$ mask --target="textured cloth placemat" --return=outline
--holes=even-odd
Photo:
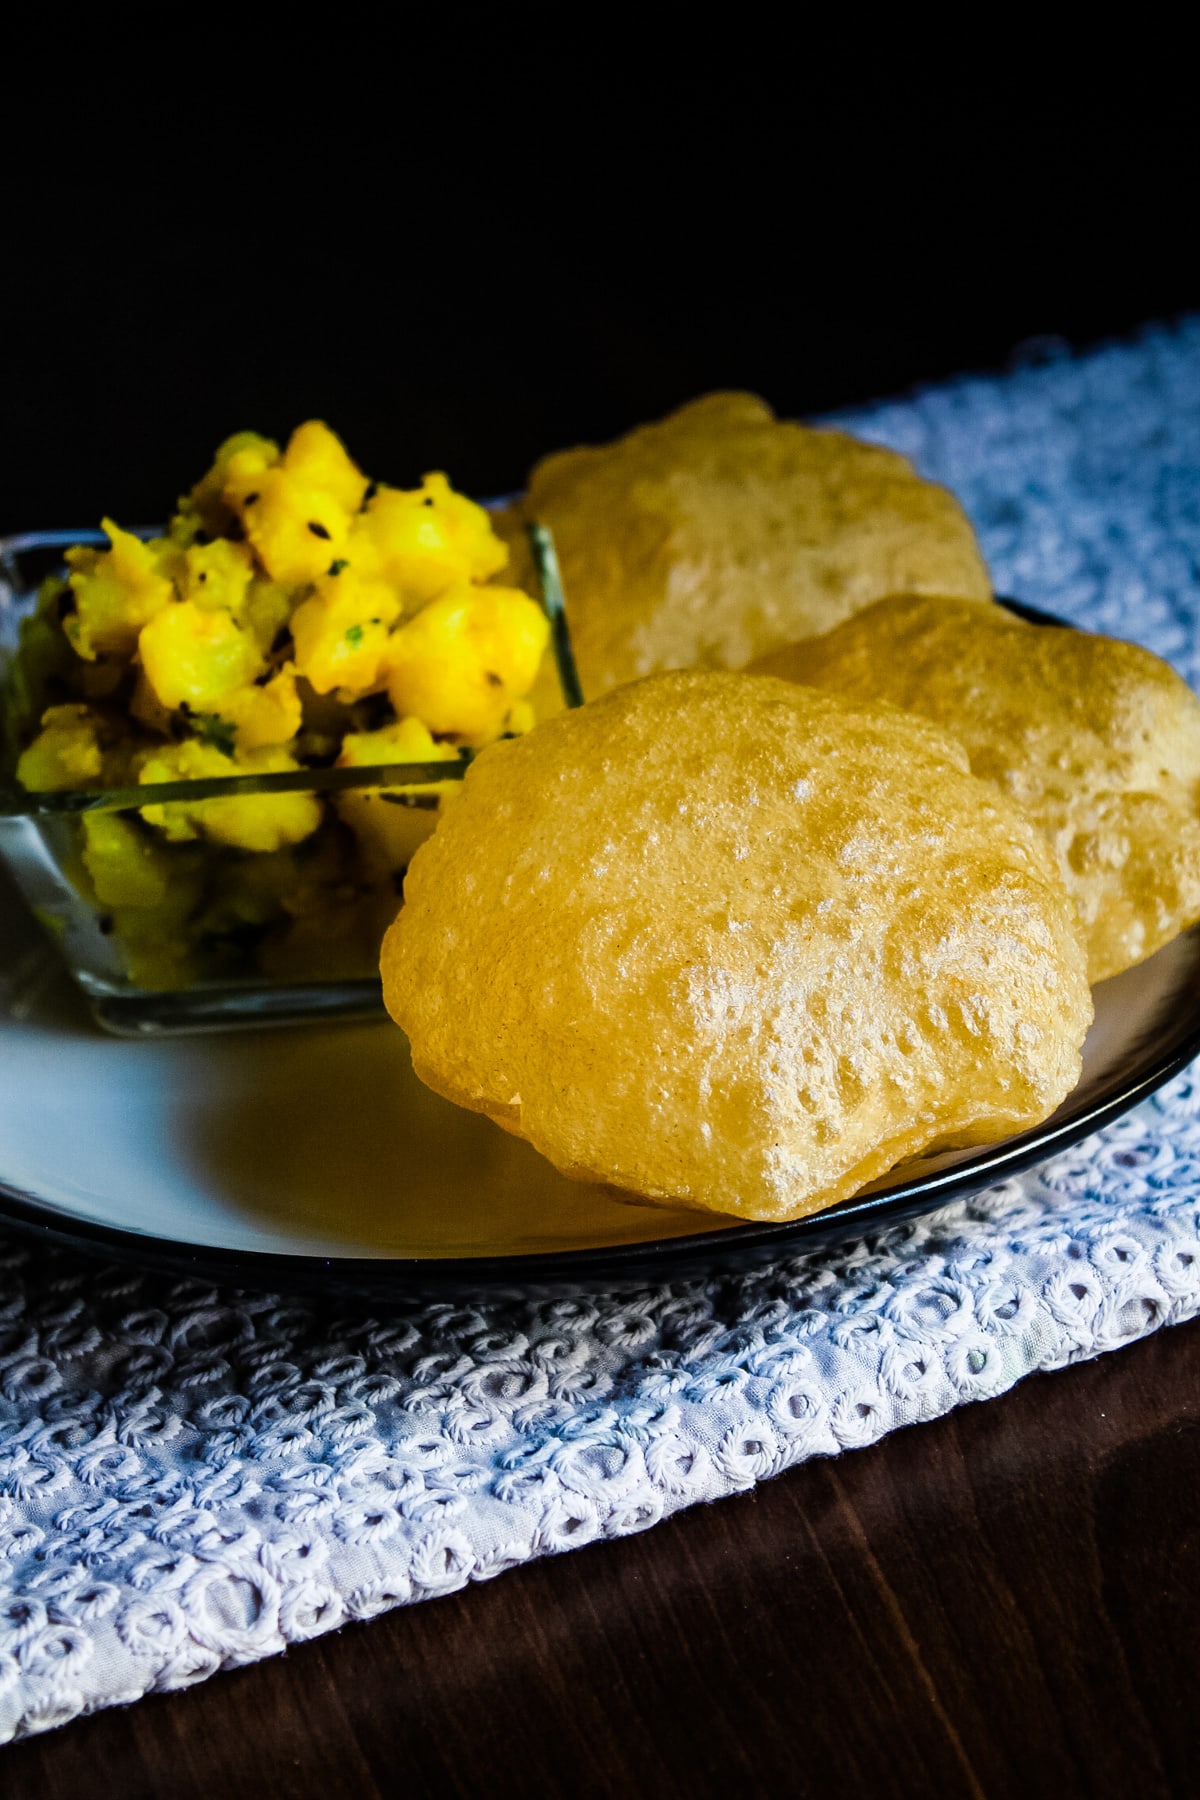
[[[397,1604],[444,1593],[543,1554],[642,1529],[672,1510],[740,1490],[806,1458],[870,1443],[892,1429],[1001,1392],[1027,1373],[1095,1355],[1200,1311],[1200,1086],[1190,1071],[1142,1109],[1036,1172],[926,1217],[741,1277],[686,1281],[584,1299],[332,1309],[130,1272],[0,1238],[0,1740],[156,1690],[176,1688]],[[1152,646],[1196,681],[1200,566],[1200,320],[1077,360],[1055,355],[1001,377],[970,379],[838,421],[902,450],[959,492],[977,524],[999,591]]]

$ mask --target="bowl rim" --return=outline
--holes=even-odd
[[[298,769],[112,787],[32,792],[0,777],[0,820],[133,812],[145,806],[291,793],[336,793],[350,790],[372,792],[391,787],[424,787],[464,779],[477,752],[464,746],[454,758]],[[552,537],[546,527],[531,521],[529,529],[541,582],[540,604],[551,624],[550,650],[555,662],[566,706],[582,703],[562,594],[561,579]],[[15,559],[23,555],[82,546],[96,548],[110,541],[105,530],[91,528],[81,531],[58,529],[18,533],[0,537],[0,588],[24,595]],[[417,806],[437,804],[430,796],[394,796],[398,803]],[[159,526],[132,527],[132,535],[149,540],[162,530]],[[489,512],[510,504],[515,495],[482,502]],[[0,661],[0,685],[5,665]]]

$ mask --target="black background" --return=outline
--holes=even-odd
[[[864,12],[822,29],[752,7],[708,15],[670,5],[647,10],[462,7],[433,12],[348,7],[312,17],[291,9],[187,15],[132,6],[79,25],[55,10],[35,15],[8,44],[3,124],[6,239],[0,314],[0,530],[159,518],[225,434],[248,425],[278,435],[305,416],[326,416],[371,474],[402,483],[435,466],[476,494],[510,490],[544,449],[613,433],[710,387],[744,385],[802,416],[962,370],[999,367],[1030,338],[1086,344],[1196,306],[1194,103],[1181,50],[1136,23],[1098,52],[977,13],[941,34],[889,30]]]

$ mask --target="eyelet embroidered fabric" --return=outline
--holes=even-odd
[[[1034,1173],[915,1221],[734,1279],[720,1276],[555,1303],[509,1296],[482,1304],[415,1303],[356,1312],[107,1268],[78,1256],[0,1239],[0,1737],[44,1730],[87,1711],[190,1684],[352,1621],[491,1577],[532,1558],[641,1530],[675,1509],[738,1492],[813,1455],[832,1455],[1008,1388],[1023,1376],[1109,1351],[1200,1309],[1200,1079],[1189,1071],[1144,1108]],[[1200,577],[1200,319],[1077,359],[1055,354],[1000,377],[966,379],[838,421],[905,452],[961,494],[979,529],[998,590],[1154,647],[1196,680]]]

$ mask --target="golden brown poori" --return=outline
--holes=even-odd
[[[1073,909],[1045,841],[1011,799],[969,773],[965,751],[945,733],[915,716],[740,673],[669,673],[635,683],[482,752],[434,837],[416,852],[382,961],[387,1006],[410,1038],[415,1070],[434,1089],[526,1138],[564,1172],[652,1200],[760,1219],[790,1220],[832,1204],[916,1153],[995,1140],[1045,1119],[1076,1083],[1091,1004]]]
[[[749,394],[717,392],[607,445],[569,450],[544,458],[530,475],[527,498],[497,523],[520,567],[522,522],[535,517],[553,529],[563,573],[573,640],[585,694],[590,698],[632,678],[675,667],[734,667],[793,639],[826,630],[871,601],[894,592],[957,593],[985,601],[991,594],[987,570],[966,514],[950,491],[919,477],[904,456],[843,434],[776,420],[767,404]]]
[[[929,719],[955,735],[967,749],[972,771],[1023,807],[1052,845],[1065,883],[1077,907],[1087,944],[1090,980],[1099,981],[1147,957],[1200,917],[1200,701],[1174,669],[1141,646],[1071,629],[1029,624],[998,607],[981,608],[971,600],[906,596],[880,601],[825,635],[797,643],[755,662],[753,668],[845,696],[856,703],[887,702]]]

